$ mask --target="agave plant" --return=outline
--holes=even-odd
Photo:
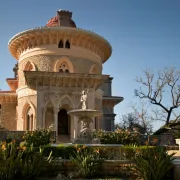
[[[145,180],[168,180],[169,178],[169,173],[170,171],[173,167],[172,161],[174,160],[173,156],[175,153],[168,155],[165,149],[161,147],[156,147],[158,148],[149,149],[151,148],[144,149],[141,153],[140,151],[134,159],[135,164],[136,164],[135,168],[139,173],[140,177]]]
[[[70,158],[72,162],[76,167],[78,171],[77,174],[82,178],[91,178],[94,174],[99,168],[101,165],[103,161],[103,159],[101,159],[99,155],[99,150],[97,149],[93,150],[88,148],[84,146],[82,147],[78,147],[76,152],[74,152],[74,155],[70,157]]]

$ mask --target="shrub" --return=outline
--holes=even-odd
[[[126,159],[131,160],[136,155],[136,151],[143,151],[144,149],[151,148],[156,148],[153,146],[143,146],[127,145],[129,146],[113,147],[107,147],[101,146],[103,147],[98,147],[99,151],[99,156],[104,159],[114,159],[112,160],[118,159],[118,160],[122,159]],[[76,152],[77,148],[81,148],[84,146],[80,145],[73,145],[67,146],[63,145],[59,144],[61,145],[55,146],[57,147],[49,145],[44,146],[44,152],[45,156],[48,156],[50,152],[52,152],[52,156],[55,158],[70,159],[70,156]],[[97,147],[86,147],[86,149],[90,149],[93,151],[97,149]]]
[[[20,154],[19,151],[15,142],[16,141],[13,141],[9,143],[3,142],[1,142],[0,147],[0,160],[1,164],[0,169],[0,179],[4,180],[5,179],[13,179],[16,175],[17,177],[20,167],[21,152]]]
[[[134,161],[136,165],[135,168],[139,173],[139,175],[142,179],[147,180],[165,180],[163,179],[169,180],[170,178],[170,171],[173,167],[172,160],[173,160],[172,156],[175,154],[168,155],[166,150],[162,147],[157,147],[151,148],[147,147],[147,148],[140,151],[136,151],[136,155],[132,158]]]
[[[114,160],[122,160],[126,159],[127,160],[131,160],[135,157],[138,152],[142,152],[147,150],[148,149],[153,149],[157,147],[155,146],[145,146],[129,145],[125,145],[127,146],[115,147],[108,147],[102,146],[98,147],[99,150],[99,154],[100,158]],[[61,145],[55,146],[47,145],[43,147],[44,151],[44,155],[47,156],[52,152],[52,156],[55,158],[70,159],[70,156],[76,152],[77,148],[81,148],[84,146],[80,145],[72,145],[68,146],[60,144]],[[93,151],[97,149],[97,147],[92,147],[86,147],[86,149],[91,149]],[[166,149],[166,147],[162,147],[164,148],[165,151]]]
[[[75,151],[76,150],[74,145],[68,146],[63,145],[59,145],[55,147],[56,146],[47,145],[42,148],[44,148],[44,152],[45,156],[46,156],[50,155],[48,154],[52,152],[52,156],[55,158],[70,159],[70,155],[74,153]]]
[[[45,159],[45,154],[44,156],[43,150],[42,148],[38,148],[38,152],[35,147],[34,149],[32,144],[31,146],[26,149],[23,153],[21,157],[21,171],[23,179],[36,179],[39,175],[41,171],[41,167],[43,163],[50,162],[51,160],[51,152],[49,153],[48,158]]]
[[[93,133],[93,137],[95,138],[99,138],[102,144],[121,144],[125,145],[134,144],[138,144],[139,146],[140,142],[140,138],[139,134],[135,133],[131,133],[131,132],[127,130],[122,130],[118,129],[112,132],[108,132],[103,130],[95,130]]]
[[[91,178],[96,172],[100,167],[103,161],[103,159],[101,159],[99,153],[99,149],[93,149],[95,150],[85,147],[87,146],[83,146],[81,147],[77,147],[76,151],[70,158],[72,162],[76,167],[78,171],[77,174],[82,178]]]
[[[40,147],[37,152],[37,148],[33,148],[33,144],[29,147],[21,146],[23,147],[18,147],[15,141],[13,141],[9,143],[3,142],[1,142],[0,147],[0,164],[1,162],[0,171],[0,178],[1,180],[14,179],[36,179],[38,176],[41,170],[41,166],[45,161],[48,162],[51,160],[51,154],[49,154],[49,156],[46,160],[43,153],[43,151]]]
[[[68,146],[62,145],[55,146],[48,145],[44,146],[44,154],[47,155],[52,151],[52,156],[55,158],[70,159],[70,155],[74,154],[75,153],[77,148],[82,148],[82,145],[72,145]],[[101,158],[108,159],[121,159],[123,158],[121,152],[121,147],[98,147],[99,151],[99,154]],[[94,147],[86,147],[87,149],[91,149],[94,150],[98,148]]]
[[[34,147],[37,147],[46,145],[50,143],[51,135],[52,130],[50,128],[46,129],[42,129],[38,128],[33,131],[27,131],[24,133],[23,140],[25,141],[26,145],[27,146],[31,146],[32,143]]]

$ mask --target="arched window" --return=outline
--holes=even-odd
[[[62,63],[59,67],[59,72],[68,73],[69,73],[69,71],[68,67],[66,63]]]
[[[31,131],[33,131],[34,127],[33,126],[33,116],[32,109],[30,108],[27,113],[26,124],[26,130]]]
[[[60,40],[58,46],[58,48],[63,48],[63,42],[64,41]]]
[[[60,72],[73,73],[74,72],[74,68],[72,62],[66,57],[62,57],[61,59],[57,60],[54,66],[54,72]]]
[[[65,48],[71,49],[70,48],[70,42],[67,40],[65,44]]]
[[[30,115],[28,113],[27,117],[27,121],[26,124],[27,122],[26,129],[26,130],[30,130]]]

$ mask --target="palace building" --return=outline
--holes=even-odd
[[[88,109],[102,110],[102,115],[95,118],[91,126],[92,129],[102,129],[113,132],[115,116],[114,111],[114,106],[122,101],[123,97],[112,96],[111,89],[112,77],[102,74],[103,63],[107,61],[111,55],[112,50],[110,44],[102,37],[92,32],[78,28],[72,18],[72,12],[59,10],[56,16],[50,19],[44,27],[33,28],[19,33],[10,39],[8,46],[11,54],[18,61],[13,69],[14,73],[14,78],[7,78],[6,80],[10,88],[10,91],[0,91],[0,124],[8,130],[14,130],[23,131],[28,130],[32,131],[37,127],[47,128],[52,125],[58,137],[68,141],[76,137],[80,127],[76,117],[71,117],[66,113],[70,110],[81,108],[80,97],[83,89],[89,89],[87,104]]]

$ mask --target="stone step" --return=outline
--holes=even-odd
[[[58,143],[69,143],[70,141],[69,135],[59,135],[58,138]]]

